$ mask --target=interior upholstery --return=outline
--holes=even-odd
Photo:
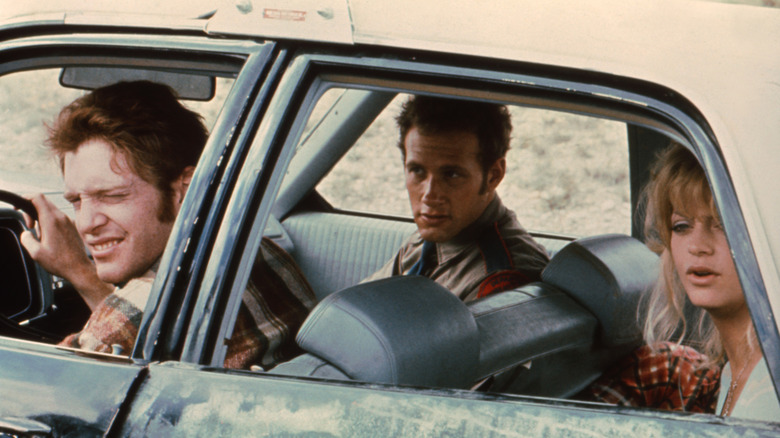
[[[659,258],[641,242],[629,236],[616,234],[610,234],[579,239],[565,246],[551,261],[542,274],[542,281],[566,292],[581,305],[592,312],[598,318],[600,341],[607,346],[617,346],[641,340],[641,331],[637,321],[637,310],[641,294],[654,286],[658,271]]]
[[[552,397],[571,397],[598,377],[607,367],[642,343],[642,338],[636,319],[636,310],[640,294],[654,285],[657,257],[635,238],[622,235],[605,235],[580,239],[569,243],[554,256],[542,274],[542,282],[536,283],[470,303],[469,308],[475,316],[480,332],[480,377],[493,376],[482,385],[485,390]]]
[[[393,256],[406,238],[416,229],[414,223],[327,213],[305,213],[292,216],[282,222],[294,245],[290,252],[307,278],[319,300],[334,292],[356,284],[373,273]]]
[[[434,387],[467,388],[476,380],[479,355],[479,337],[476,322],[466,306],[449,291],[426,277],[414,276],[400,276],[362,284],[331,294],[316,306],[300,329],[296,341],[309,354],[273,369],[273,373],[323,376],[324,372],[337,379],[340,372],[352,379],[361,381]]]
[[[483,378],[545,355],[564,350],[588,348],[592,345],[597,323],[595,316],[580,306],[563,292],[540,283],[534,283],[520,288],[491,296],[469,303],[468,307],[476,319],[480,334],[480,354],[479,377]]]
[[[319,301],[331,293],[356,284],[375,272],[396,254],[401,245],[416,229],[414,222],[375,218],[334,213],[308,212],[293,215],[285,219],[282,224],[283,230],[276,233],[282,237],[284,231],[291,241],[289,243],[274,235],[268,235],[291,254],[309,281]],[[537,238],[538,242],[544,245],[551,256],[569,240],[549,238]]]
[[[448,291],[425,277],[396,277],[358,285],[333,293],[326,293],[298,333],[297,343],[308,353],[274,369],[273,373],[436,387],[468,388],[479,382],[479,389],[552,397],[571,397],[598,377],[605,369],[643,342],[635,315],[640,294],[654,285],[658,258],[636,239],[623,235],[603,235],[574,240],[556,252],[541,276],[542,281],[464,304]],[[350,270],[337,265],[336,260],[343,258],[359,259],[380,244],[389,259],[408,233],[398,231],[395,238],[388,237],[393,233],[372,231],[364,218],[356,218],[356,227],[346,227],[343,215],[313,214],[289,218],[284,224],[293,241],[300,263],[324,275],[323,267],[315,267],[317,258],[338,270],[338,279],[325,279],[320,285],[333,281],[357,281],[384,262],[377,259]],[[308,249],[313,242],[305,243],[307,234],[318,234],[324,227],[331,232],[320,236],[322,245],[332,251],[317,250],[314,256]],[[322,280],[307,274],[313,283]]]

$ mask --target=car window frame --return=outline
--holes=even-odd
[[[192,268],[181,272],[178,267],[191,263],[196,245],[189,245],[194,241],[205,244],[197,239],[201,235],[209,236],[208,230],[204,228],[208,221],[197,221],[198,217],[218,217],[218,202],[202,202],[203,199],[217,199],[215,193],[223,171],[228,161],[220,159],[230,155],[233,145],[230,138],[244,111],[244,106],[235,102],[246,102],[246,92],[253,87],[273,48],[271,43],[255,43],[202,36],[185,36],[160,33],[127,36],[122,34],[96,32],[80,34],[29,36],[3,41],[3,59],[0,65],[0,76],[30,70],[58,68],[75,65],[122,66],[145,68],[236,78],[246,72],[242,85],[234,84],[218,116],[198,165],[180,214],[161,260],[157,278],[151,290],[135,346],[130,355],[136,361],[147,362],[163,356],[156,349],[176,350],[166,347],[178,337],[190,318],[181,311],[187,309],[171,299],[172,293],[184,287],[192,278],[182,274],[193,274]],[[163,326],[167,331],[169,343],[159,342]]]
[[[692,149],[704,167],[712,186],[715,202],[719,206],[730,243],[742,242],[734,247],[735,261],[751,310],[757,303],[766,302],[766,293],[731,181],[716,140],[705,118],[693,104],[675,91],[659,85],[638,80],[548,66],[468,58],[409,55],[402,53],[371,55],[369,50],[358,56],[319,49],[296,52],[273,100],[272,107],[285,110],[283,119],[276,116],[272,125],[284,131],[272,131],[267,124],[250,153],[275,147],[286,161],[297,146],[306,121],[318,96],[331,86],[342,86],[350,88],[372,87],[400,92],[433,92],[452,89],[465,85],[461,97],[470,98],[469,90],[480,90],[477,94],[494,97],[497,101],[580,113],[619,120],[655,132],[660,132]],[[260,182],[252,178],[264,169],[243,169],[226,216],[232,218],[231,225],[240,227],[242,231],[229,233],[222,228],[223,255],[212,259],[207,268],[211,272],[230,267],[232,283],[228,285],[232,305],[223,307],[235,317],[238,300],[248,277],[248,268],[252,261],[283,171],[276,168]],[[263,209],[253,213],[250,219],[239,217],[241,209],[251,205],[236,198],[236,193],[262,196],[262,201],[253,203]],[[762,344],[768,339],[770,344],[777,341],[776,327],[763,322],[771,331],[759,330]],[[213,358],[202,361],[204,365],[219,366],[221,355],[217,347]],[[521,98],[506,100],[503,93],[510,94],[512,89]],[[252,245],[244,245],[249,238],[256,240]],[[409,83],[417,83],[415,87],[401,88]]]
[[[215,230],[221,223],[226,204],[226,195],[230,190],[246,153],[243,125],[254,120],[252,113],[260,103],[253,100],[265,82],[261,80],[268,72],[274,56],[275,44],[271,42],[238,44],[233,55],[243,58],[243,63],[207,143],[192,179],[164,253],[145,311],[132,357],[146,361],[187,360],[186,354],[188,333],[206,321],[208,314],[198,312],[196,302],[203,299],[196,295],[203,279],[203,268],[215,243]]]

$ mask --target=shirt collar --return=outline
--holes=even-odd
[[[437,255],[440,264],[457,255],[466,247],[476,244],[478,238],[484,231],[486,227],[497,221],[504,215],[506,208],[500,200],[497,193],[478,218],[454,237],[451,240],[437,244]]]
[[[159,257],[149,268],[145,273],[138,277],[133,278],[150,278],[154,279],[159,268],[161,259]],[[131,280],[116,284],[114,286],[121,289]]]

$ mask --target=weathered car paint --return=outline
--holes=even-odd
[[[0,338],[0,355],[2,365],[0,371],[0,419],[28,418],[51,427],[53,436],[101,436],[108,430],[136,379],[141,375],[144,368],[128,358],[121,358],[107,355],[75,351],[71,349],[55,349],[48,345]]]
[[[260,374],[253,376],[240,372],[206,371],[193,366],[172,363],[151,365],[148,379],[140,389],[121,434],[125,436],[166,436],[170,437],[209,436],[361,436],[416,437],[449,436],[477,437],[527,437],[531,436],[608,437],[650,436],[669,437],[780,436],[780,425],[770,426],[704,415],[677,415],[668,413],[632,410],[581,403],[565,403],[528,398],[492,396],[467,391],[419,389],[355,383],[327,382]]]

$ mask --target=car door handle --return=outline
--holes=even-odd
[[[8,417],[4,418],[0,418],[0,438],[11,437],[40,438],[51,437],[51,427],[43,423],[31,419],[16,417]]]

